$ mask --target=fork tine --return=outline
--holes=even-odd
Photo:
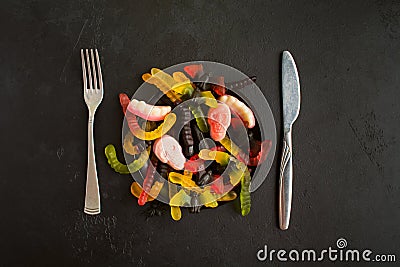
[[[89,56],[88,49],[86,49],[86,62],[88,71],[89,83],[89,89],[93,89],[92,76],[91,72],[90,61]]]
[[[101,92],[103,89],[103,85],[102,74],[101,69],[99,56],[98,51],[96,48],[95,51],[97,64],[98,76],[99,81],[99,85]]]
[[[93,81],[94,85],[93,89],[98,89],[97,84],[96,69],[94,59],[93,49],[90,49],[91,59],[92,63],[93,77]]]
[[[87,88],[87,81],[86,74],[85,59],[83,49],[81,49],[81,54],[82,66],[83,78],[84,90],[88,89]]]

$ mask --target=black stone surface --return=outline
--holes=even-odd
[[[400,63],[400,1],[181,1],[38,1],[2,0],[0,7],[0,113],[1,137],[0,220],[0,266],[263,266],[309,266],[309,263],[258,262],[255,253],[266,244],[271,249],[324,249],[330,246],[336,249],[336,241],[340,236],[347,240],[349,248],[370,249],[375,253],[396,254],[400,258],[399,129]],[[107,164],[102,150],[109,143],[120,144],[122,120],[118,99],[118,92],[133,93],[141,83],[140,75],[154,66],[163,67],[191,60],[209,60],[228,64],[250,75],[257,75],[257,82],[268,100],[276,119],[279,137],[281,137],[280,53],[287,49],[291,51],[298,65],[302,88],[302,109],[294,130],[294,192],[291,228],[285,232],[278,230],[277,193],[279,153],[265,183],[253,195],[252,213],[243,219],[230,204],[194,215],[184,211],[181,222],[175,222],[167,215],[146,220],[129,190],[132,178],[114,173]],[[102,215],[93,217],[83,214],[83,207],[87,151],[87,110],[83,100],[79,49],[96,46],[101,54],[105,87],[105,97],[96,115],[95,129],[96,149],[102,201]],[[335,266],[354,266],[351,262],[336,262]],[[328,259],[318,265],[333,265]]]

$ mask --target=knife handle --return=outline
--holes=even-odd
[[[290,217],[292,200],[292,182],[293,178],[292,155],[292,138],[291,129],[287,130],[289,131],[285,131],[283,143],[283,149],[282,153],[280,169],[279,190],[279,225],[281,230],[287,230],[289,226]]]

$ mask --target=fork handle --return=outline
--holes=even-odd
[[[88,124],[88,160],[87,171],[86,190],[84,211],[86,214],[93,215],[100,213],[100,200],[99,187],[96,167],[94,147],[93,127],[94,119],[94,115],[90,114]]]
[[[291,212],[292,198],[292,186],[293,178],[292,155],[292,138],[291,129],[287,130],[289,131],[285,131],[283,145],[282,155],[280,168],[279,191],[279,225],[281,230],[287,230],[289,226],[290,216]]]

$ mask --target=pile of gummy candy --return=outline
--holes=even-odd
[[[181,220],[181,207],[189,207],[190,212],[198,213],[203,205],[208,208],[217,208],[219,202],[233,201],[240,194],[241,215],[246,216],[250,211],[250,181],[255,168],[265,160],[272,145],[270,140],[260,140],[260,129],[253,112],[233,91],[245,88],[256,80],[255,76],[237,81],[225,83],[223,76],[214,76],[210,73],[205,73],[202,64],[186,65],[183,72],[175,72],[171,75],[157,68],[152,68],[150,73],[145,73],[142,77],[145,82],[158,88],[163,94],[155,105],[129,98],[126,94],[119,94],[120,102],[129,130],[124,137],[123,146],[125,153],[133,157],[133,161],[126,165],[118,160],[114,146],[110,144],[105,148],[105,154],[111,167],[120,174],[130,174],[146,167],[143,184],[132,182],[131,193],[138,198],[138,204],[142,206],[149,202],[154,201],[162,205],[156,198],[162,190],[167,190],[171,215],[174,220]],[[236,129],[238,125],[244,125],[249,143],[247,152],[228,137],[227,128]],[[178,134],[178,138],[170,134],[175,124],[180,124],[182,129]],[[180,112],[174,112],[174,108],[188,100],[189,104],[180,106]],[[173,185],[179,185],[181,189],[177,190]],[[204,142],[208,139],[213,142]]]

